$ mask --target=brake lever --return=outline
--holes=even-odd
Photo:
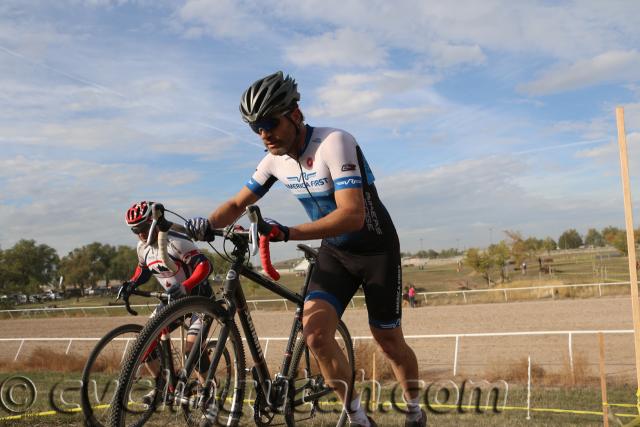
[[[259,248],[259,246],[258,227],[256,223],[252,222],[251,223],[249,228],[250,236],[250,245],[251,243],[250,252],[251,256],[255,256],[258,252]]]
[[[118,291],[118,293],[116,299],[116,301],[120,300],[121,299],[121,297],[125,304],[125,308],[131,315],[136,316],[138,315],[137,311],[134,310],[130,307],[129,298],[130,295],[126,293],[123,294],[123,289],[122,285]]]

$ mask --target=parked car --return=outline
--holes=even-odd
[[[9,296],[14,299],[17,305],[18,304],[26,304],[28,300],[27,296],[25,294],[17,293],[18,294],[13,294]]]

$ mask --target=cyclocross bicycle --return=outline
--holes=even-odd
[[[110,331],[99,340],[89,355],[82,372],[80,393],[81,407],[87,426],[98,427],[106,425],[108,413],[106,410],[109,406],[115,387],[121,361],[123,361],[128,347],[135,340],[142,329],[143,325],[132,323],[119,326]],[[131,293],[147,297],[154,297],[166,302],[166,294],[159,292],[147,292],[134,289]],[[124,294],[119,290],[116,301],[123,299],[126,310],[132,315],[137,316],[137,312],[130,307],[129,294]]]
[[[298,245],[310,264],[301,293],[294,292],[275,281],[279,278],[269,259],[269,236],[272,226],[264,221],[257,206],[248,206],[247,211],[251,224],[249,231],[235,227],[214,230],[214,234],[232,243],[231,264],[223,284],[222,299],[188,296],[171,303],[149,321],[130,350],[122,367],[110,412],[110,425],[114,427],[152,425],[172,425],[183,420],[189,425],[207,426],[220,425],[237,426],[247,405],[252,405],[254,424],[261,426],[284,424],[290,427],[303,420],[316,419],[322,425],[343,426],[347,420],[346,413],[336,394],[321,375],[317,362],[305,344],[302,334],[302,318],[304,299],[318,253],[306,245]],[[297,305],[279,372],[272,377],[255,328],[240,281],[240,275]],[[161,375],[151,375],[145,367],[146,355],[161,341],[171,339],[170,327],[188,322],[191,318],[199,318],[202,322],[195,344],[181,369],[175,369],[169,356],[161,355],[163,370]],[[346,326],[340,320],[335,337],[354,373],[354,354],[352,342]],[[165,219],[163,206],[155,203],[153,228],[157,226],[161,233],[172,229],[185,232],[183,227]],[[250,381],[245,380],[245,349],[235,320],[238,316],[253,363]],[[273,280],[257,272],[246,264],[250,254],[255,253],[260,250],[263,267]],[[246,384],[251,384],[253,400],[244,402]],[[140,398],[151,393],[157,398],[152,402],[145,402]],[[205,351],[208,347],[212,349],[208,358]],[[229,353],[229,361],[224,360],[224,353]],[[196,371],[202,375],[193,380]]]

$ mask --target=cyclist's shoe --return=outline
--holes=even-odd
[[[405,427],[426,427],[427,423],[427,417],[426,413],[422,408],[421,413],[421,417],[419,420],[415,421],[410,421],[406,420],[405,423]]]
[[[370,425],[370,427],[378,427],[378,426],[373,419],[369,416],[366,417],[368,418]],[[364,427],[363,425],[355,423],[351,423],[350,426],[351,427]]]
[[[198,427],[208,427],[215,426],[217,421],[218,421],[219,409],[215,401],[208,406],[205,412],[202,416]]]
[[[154,405],[156,402],[157,391],[158,390],[154,389],[142,397],[142,403],[144,404],[148,407]]]
[[[149,407],[153,405],[157,405],[162,403],[170,405],[173,404],[174,397],[173,393],[169,392],[163,393],[157,389],[154,389],[142,397],[142,403]],[[161,398],[164,397],[164,399]]]

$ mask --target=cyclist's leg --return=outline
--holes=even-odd
[[[145,367],[152,376],[157,376],[159,372],[160,368],[160,361],[157,356],[158,352],[154,351],[157,346],[157,340],[148,348],[145,356],[146,360]],[[156,307],[149,317],[150,319],[154,318],[161,309],[165,307],[164,303],[160,302]]]
[[[193,348],[198,335],[202,327],[202,319],[193,314],[187,334],[185,348],[185,355],[189,355]],[[199,359],[196,363],[195,370],[196,375],[200,384],[204,384],[207,372],[210,365],[210,360],[206,349],[199,349],[201,355]]]
[[[417,359],[412,348],[406,343],[401,325],[402,303],[402,278],[399,251],[391,251],[386,254],[368,256],[360,262],[366,265],[363,289],[364,288],[371,332],[376,343],[390,363],[396,379],[403,389],[406,401],[415,400],[419,395],[420,386]]]
[[[316,266],[313,271],[305,301],[303,313],[303,332],[306,344],[317,358],[323,377],[333,387],[344,404],[349,397],[348,392],[352,390],[353,375],[346,358],[335,338],[335,334],[338,322],[347,304],[350,300],[358,287],[358,281],[344,266],[340,259],[340,253],[323,243],[319,251],[319,255]]]
[[[344,403],[352,380],[352,374],[347,360],[335,338],[335,334],[339,318],[333,306],[324,300],[314,299],[306,302],[304,306],[303,327],[305,342],[316,357],[323,377],[335,391]]]
[[[417,359],[413,350],[405,340],[401,326],[390,329],[383,329],[370,325],[370,329],[374,339],[378,346],[390,363],[396,379],[402,388],[406,399],[411,399],[418,397],[420,388]]]

